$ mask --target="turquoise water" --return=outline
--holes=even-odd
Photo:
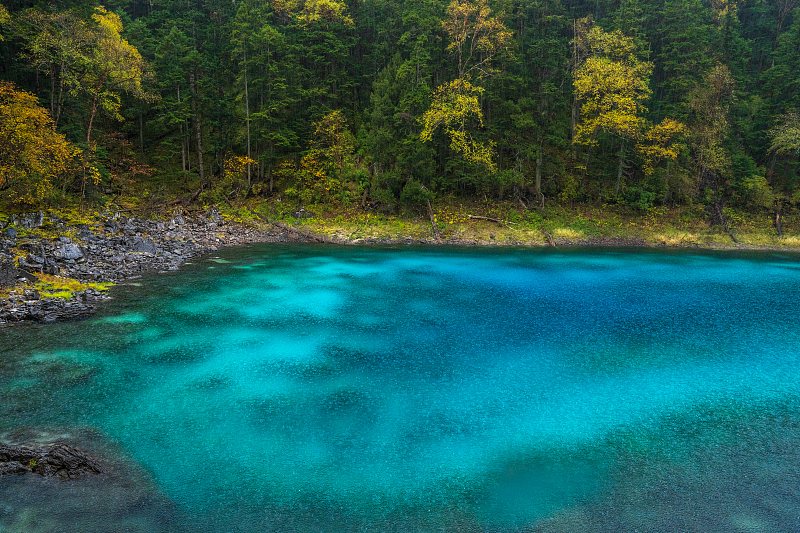
[[[173,272],[115,289],[115,298],[95,320],[0,330],[0,434],[25,426],[73,436],[90,432],[139,465],[141,482],[150,486],[146,502],[94,510],[89,519],[78,507],[66,507],[49,481],[0,477],[0,531],[122,531],[184,531],[423,532],[609,531],[786,532],[800,530],[800,330],[796,308],[800,291],[800,256],[776,254],[716,254],[588,249],[578,251],[270,246],[231,249]],[[91,499],[121,498],[127,489],[94,482]]]

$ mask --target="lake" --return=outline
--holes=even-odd
[[[227,249],[186,266],[181,272],[156,275],[117,288],[96,317],[82,322],[0,328],[0,440],[61,437],[119,462],[112,473],[87,480],[64,482],[32,476],[0,476],[0,532],[121,531],[152,532],[574,532],[795,532],[800,530],[800,256],[790,254],[599,249],[419,248],[264,245]]]

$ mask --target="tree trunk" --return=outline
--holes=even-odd
[[[543,147],[540,141],[540,147],[539,151],[537,155],[536,163],[535,176],[535,192],[537,199],[537,203],[541,201],[541,206],[544,207],[544,196],[541,191],[541,173],[543,162]]]
[[[439,230],[435,220],[435,217],[431,205],[429,201],[427,201],[427,205],[429,214],[434,232],[437,242],[441,242],[441,238]]]
[[[97,110],[97,97],[95,97],[92,102],[91,113],[89,122],[87,130],[87,144],[90,144],[91,133],[93,125],[93,121],[95,117]]]
[[[274,174],[272,165],[274,160],[274,143],[271,139],[269,144],[270,148],[270,155],[269,178],[269,190],[271,194],[273,191],[273,185],[274,181],[273,178]]]
[[[196,135],[198,161],[198,165],[201,184],[201,188],[205,188],[206,184],[204,171],[201,127],[199,113],[197,107],[197,92],[194,73],[189,75],[190,88],[193,95],[192,102],[192,112],[194,116]]]
[[[182,171],[184,179],[184,183],[183,185],[185,190],[187,183],[187,168],[185,139],[184,128],[184,123],[179,124],[181,145],[182,167]],[[180,96],[180,87],[177,87],[177,101],[180,106],[181,101]]]
[[[250,125],[249,102],[248,82],[247,73],[247,65],[246,50],[244,53],[244,73],[245,95],[246,116],[247,134],[247,159],[248,157],[247,166],[247,192],[245,196],[249,193],[251,186],[251,129]]]
[[[64,63],[62,62],[59,72],[59,92],[58,99],[56,107],[56,113],[54,119],[54,125],[57,129],[62,109],[63,100],[64,84],[63,78],[61,74],[64,69]]]
[[[143,129],[143,112],[140,111],[139,121],[140,131],[140,151],[142,156],[144,157],[144,150]]]
[[[55,64],[51,64],[50,68],[51,72],[51,96],[50,100],[51,100],[50,104],[51,108],[51,117],[55,118],[55,87],[56,71]]]
[[[619,197],[619,192],[621,185],[624,164],[625,144],[624,138],[620,146],[619,155],[619,159],[617,177],[614,192],[615,197]]]

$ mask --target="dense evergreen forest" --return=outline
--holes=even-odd
[[[6,0],[0,16],[0,196],[21,205],[53,204],[75,194],[89,199],[132,192],[160,198],[183,193],[207,204],[246,197],[279,199],[292,204],[380,205],[390,210],[440,197],[509,200],[531,207],[548,202],[617,203],[645,209],[655,205],[703,204],[711,223],[724,223],[726,207],[779,212],[800,200],[800,0],[268,0],[110,0],[100,7],[91,0]]]

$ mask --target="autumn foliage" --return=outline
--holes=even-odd
[[[37,98],[32,94],[25,91],[17,90],[12,83],[0,81],[0,195],[5,196],[15,203],[25,205],[37,205],[51,198],[54,185],[68,178],[74,170],[75,162],[81,151],[66,140],[65,136],[55,131],[51,117],[45,109],[39,106]]]

